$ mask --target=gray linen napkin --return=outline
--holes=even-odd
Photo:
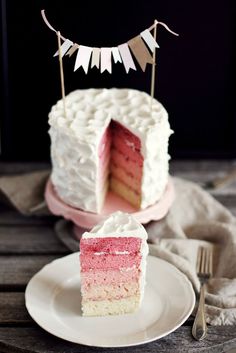
[[[24,174],[5,176],[0,177],[0,199],[13,206],[21,213],[28,216],[33,215],[39,216],[50,215],[48,208],[44,199],[44,194],[46,182],[48,179],[50,172],[49,170],[43,170]]]
[[[151,254],[159,257],[173,264],[189,278],[193,285],[195,291],[199,291],[200,284],[195,269],[198,245],[204,245],[214,248],[214,275],[207,287],[206,302],[207,322],[213,325],[236,325],[236,218],[209,194],[195,184],[178,178],[173,178],[175,186],[176,198],[167,216],[162,221],[149,223],[146,227],[149,237]],[[0,177],[0,194],[20,212],[25,215],[49,215],[50,213],[44,201],[44,195],[45,185],[50,172],[46,170],[19,175]]]
[[[199,292],[200,284],[195,270],[196,266],[197,250],[200,244],[213,248],[214,257],[213,272],[213,277],[207,286],[206,301],[206,308],[207,322],[213,325],[236,325],[236,218],[224,207],[218,202],[208,193],[193,183],[176,178],[174,179],[176,198],[167,216],[162,220],[158,222],[151,222],[146,227],[149,237],[149,241],[154,245],[150,245],[150,253],[163,259],[173,264],[188,277],[192,283],[195,290]]]

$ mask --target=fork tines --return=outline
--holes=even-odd
[[[207,275],[212,276],[213,270],[213,263],[212,248],[204,247],[205,246],[200,246],[198,250],[197,259],[197,264],[196,269],[197,267],[197,273],[200,275]]]

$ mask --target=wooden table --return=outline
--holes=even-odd
[[[46,264],[53,260],[69,253],[68,249],[59,241],[54,231],[55,218],[27,218],[20,215],[8,207],[1,205],[0,212],[0,353],[9,352],[71,353],[100,352],[143,352],[147,353],[166,352],[226,352],[236,347],[236,327],[209,327],[208,337],[203,342],[196,342],[191,335],[192,318],[188,319],[184,325],[168,336],[159,340],[145,345],[128,348],[110,349],[92,348],[73,344],[59,339],[49,334],[39,327],[29,316],[24,305],[24,290],[30,278]],[[219,162],[207,161],[177,161],[171,163],[171,170],[172,174],[202,183],[217,176],[222,176],[234,166],[236,168],[236,162],[224,161]],[[215,197],[219,200],[236,215],[236,182],[223,189],[214,192]],[[0,174],[11,174],[45,168],[45,164],[2,164],[0,166]]]

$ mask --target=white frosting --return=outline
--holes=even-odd
[[[98,155],[98,147],[102,136],[111,119],[119,122],[140,138],[141,142],[141,152],[144,158],[141,192],[141,208],[143,209],[159,200],[166,186],[168,178],[168,140],[172,131],[169,125],[167,112],[157,100],[153,99],[152,114],[150,112],[150,97],[147,93],[129,89],[99,89],[77,90],[69,94],[66,98],[66,118],[64,114],[62,99],[52,109],[49,116],[51,143],[51,157],[53,166],[52,181],[60,197],[67,203],[75,207],[94,212],[100,212],[106,190],[99,190],[98,173],[99,160]]]
[[[90,232],[83,233],[82,237],[84,238],[105,237],[103,238],[110,237],[137,237],[142,239],[146,241],[147,237],[147,233],[144,227],[130,214],[121,212],[122,211],[117,211],[111,215],[104,221],[95,226]]]

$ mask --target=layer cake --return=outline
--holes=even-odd
[[[52,109],[49,116],[51,143],[52,181],[60,198],[69,205],[87,211],[99,213],[103,206],[107,191],[110,189],[125,199],[137,209],[144,209],[158,201],[161,197],[167,184],[169,160],[168,149],[168,142],[171,131],[168,120],[168,114],[162,105],[154,98],[151,111],[151,98],[147,93],[129,89],[113,89],[94,89],[78,90],[71,93],[66,97],[66,116],[64,116],[63,103],[61,99]]]
[[[82,237],[80,243],[81,290],[82,296],[82,310],[84,316],[98,316],[131,313],[135,311],[140,307],[144,293],[146,264],[146,258],[148,253],[147,238],[147,234],[143,226],[136,221],[130,214],[126,214],[119,211],[113,214],[103,223],[96,226],[89,232],[85,232]]]

